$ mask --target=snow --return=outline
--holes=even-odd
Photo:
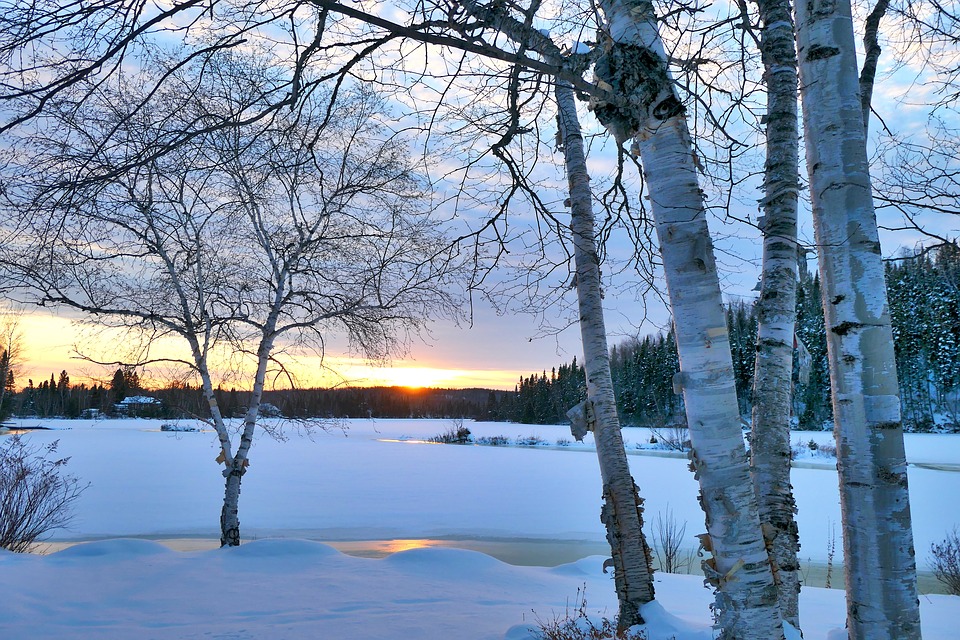
[[[602,557],[593,556],[553,568],[509,565],[479,552],[441,547],[407,549],[382,558],[353,557],[314,541],[404,539],[387,549],[451,543],[450,538],[489,538],[508,545],[514,540],[564,541],[593,554],[604,539],[599,514],[600,483],[591,443],[556,445],[557,440],[570,438],[566,427],[465,422],[475,436],[539,437],[550,444],[541,447],[436,445],[418,443],[451,428],[448,420],[353,420],[328,431],[282,422],[285,442],[260,437],[254,444],[240,502],[242,534],[250,542],[237,549],[181,552],[144,539],[185,536],[216,538],[222,488],[213,433],[160,433],[160,421],[132,420],[43,421],[52,431],[37,431],[28,436],[36,445],[60,439],[59,454],[72,456],[67,470],[91,484],[80,500],[73,529],[56,534],[59,541],[104,538],[43,556],[0,553],[0,627],[3,638],[379,638],[528,640],[530,625],[571,610],[584,585],[590,616],[615,614],[616,602],[610,577],[601,573]],[[960,519],[954,506],[940,497],[959,495],[960,473],[935,467],[960,463],[960,436],[908,435],[909,461],[934,466],[909,468],[919,563],[925,568],[930,542],[941,539]],[[683,458],[649,456],[631,444],[630,464],[646,501],[648,523],[669,506],[691,539],[704,528],[696,503],[697,487]],[[710,594],[698,576],[657,574],[657,602],[645,609],[649,639],[703,640],[710,637]],[[839,532],[837,481],[829,460],[817,458],[794,472],[804,559],[825,562],[831,522]],[[807,587],[801,600],[805,639],[824,640],[844,625],[843,591]],[[932,640],[954,638],[953,622],[960,613],[960,597],[925,595],[921,597],[924,638]],[[630,443],[649,442],[646,430],[624,429]],[[794,438],[829,443],[830,433],[799,433]]]
[[[158,405],[162,403],[156,398],[148,396],[131,396],[123,399],[118,403],[121,405],[135,405],[139,404],[146,405]]]
[[[590,53],[592,49],[591,45],[578,41],[574,43],[572,49],[574,54],[578,54],[583,55]]]

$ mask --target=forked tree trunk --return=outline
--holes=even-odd
[[[589,182],[582,135],[576,111],[576,102],[572,87],[558,80],[555,90],[558,108],[558,120],[570,193],[571,224],[575,253],[576,283],[587,386],[587,402],[592,410],[594,436],[603,485],[604,504],[601,514],[611,548],[619,607],[618,625],[621,629],[643,623],[638,607],[654,599],[651,553],[642,530],[643,503],[630,472],[617,411],[612,381],[602,303],[600,272],[592,207],[592,192]]]
[[[240,545],[239,499],[242,476],[245,471],[242,460],[236,460],[229,431],[219,407],[204,353],[194,341],[190,341],[201,380],[201,386],[211,414],[211,419],[220,444],[220,453],[216,461],[224,466],[223,474],[225,479],[223,504],[221,508],[220,525],[220,547]]]
[[[236,452],[232,455],[225,456],[224,464],[225,490],[221,516],[221,546],[239,546],[241,541],[238,511],[241,482],[249,464],[249,451],[253,443],[259,410],[262,399],[267,368],[274,341],[272,335],[276,322],[272,313],[265,332],[266,337],[262,338],[258,353],[258,365],[254,378],[254,384]]]
[[[254,385],[239,442],[235,450],[224,417],[219,408],[207,363],[206,353],[195,338],[188,337],[195,363],[201,379],[201,387],[211,413],[211,418],[221,449],[217,462],[225,467],[222,472],[225,479],[224,495],[220,518],[221,546],[239,546],[241,542],[239,514],[239,501],[242,479],[249,465],[248,456],[252,445],[265,382],[266,372],[274,341],[272,334],[276,324],[275,314],[271,314],[268,326],[270,337],[262,338],[258,353],[258,366],[254,378]]]
[[[725,638],[771,640],[784,638],[777,595],[760,525],[758,509],[742,438],[729,341],[718,276],[685,115],[668,72],[652,4],[647,0],[603,0],[600,5],[608,24],[609,42],[604,43],[605,53],[596,65],[597,80],[630,100],[624,104],[594,103],[596,115],[620,141],[633,138],[643,166],[658,236],[674,321],[681,370],[678,381],[682,386],[692,447],[692,467],[700,483],[701,497],[713,559],[704,563],[707,576],[718,588],[719,623]]]
[[[871,191],[850,4],[848,0],[806,0],[797,4],[798,46],[807,157],[827,331],[827,341],[836,432],[843,526],[848,634],[855,640],[911,640],[920,638],[919,610],[906,467],[892,336],[876,220]]]
[[[792,12],[788,0],[757,0],[762,25],[761,48],[767,94],[766,143],[762,229],[763,233],[763,252],[760,294],[757,305],[758,317],[751,434],[751,469],[758,498],[760,518],[770,554],[782,618],[799,629],[799,536],[794,516],[796,509],[790,479],[791,450],[790,437],[794,334],[796,317],[798,161],[797,65]]]

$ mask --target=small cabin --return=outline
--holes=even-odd
[[[137,395],[125,398],[114,406],[115,411],[119,415],[130,417],[156,417],[160,412],[162,408],[162,403],[159,399],[148,396]]]

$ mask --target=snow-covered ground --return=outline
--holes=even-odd
[[[436,538],[563,541],[593,554],[604,538],[599,519],[600,479],[590,444],[555,444],[571,438],[565,427],[466,422],[474,436],[538,437],[548,444],[540,447],[431,445],[418,442],[452,428],[448,420],[353,420],[330,432],[284,424],[285,442],[261,438],[254,444],[241,498],[242,536],[257,540],[239,549],[177,552],[144,540],[108,540],[76,546],[45,557],[0,553],[0,638],[310,638],[523,639],[536,616],[547,620],[571,607],[584,584],[590,613],[615,614],[613,587],[597,556],[554,568],[511,566],[477,552],[446,548],[412,548],[381,559],[349,557],[326,545],[298,540],[411,540],[386,549],[431,545]],[[91,484],[81,498],[72,530],[56,534],[59,541],[127,537],[216,537],[223,480],[214,461],[218,452],[212,433],[161,433],[159,420],[44,421],[56,430],[32,432],[29,439],[37,445],[60,439],[59,454],[72,456],[67,470]],[[960,446],[960,436],[908,435],[910,478],[918,562],[926,568],[930,543],[941,539],[960,519],[953,497],[960,494]],[[647,430],[625,429],[632,469],[646,501],[648,522],[669,508],[680,523],[686,522],[690,547],[704,524],[696,503],[697,487],[684,458],[654,456],[635,448],[651,439]],[[825,563],[833,535],[840,561],[838,486],[832,460],[810,455],[794,473],[804,558]],[[650,639],[698,640],[710,637],[709,594],[699,577],[657,574],[658,606],[647,612]],[[807,587],[802,598],[805,639],[819,640],[843,626],[843,591]],[[925,595],[921,599],[926,640],[954,638],[960,597]],[[829,444],[830,433],[799,433],[793,440]]]

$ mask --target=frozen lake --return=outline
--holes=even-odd
[[[50,550],[72,547],[48,556],[0,554],[0,589],[7,593],[0,619],[5,639],[69,638],[73,640],[223,638],[311,640],[317,637],[430,640],[531,640],[530,621],[563,613],[586,586],[592,614],[612,615],[616,602],[609,576],[600,571],[606,548],[599,518],[600,480],[592,444],[570,444],[566,427],[466,422],[476,436],[543,440],[541,447],[505,447],[418,444],[452,427],[447,420],[352,420],[331,431],[284,423],[282,441],[262,437],[254,444],[240,502],[241,534],[249,543],[232,550],[216,550],[222,485],[213,433],[161,433],[159,422],[142,420],[105,421],[50,421],[28,437],[37,445],[59,439],[59,454],[72,456],[68,470],[88,483],[71,530],[58,532]],[[800,599],[806,640],[827,640],[843,628],[843,592],[820,589],[830,539],[836,540],[839,561],[839,511],[836,476],[830,459],[807,455],[794,470],[806,587]],[[941,539],[959,518],[952,497],[960,490],[956,436],[909,436],[907,440],[918,559],[924,565],[930,541]],[[696,502],[698,488],[684,458],[635,450],[651,438],[646,430],[626,429],[632,470],[646,500],[647,523],[669,510],[686,528],[689,550],[704,524]],[[710,596],[700,577],[656,573],[657,600],[644,610],[649,640],[712,640]],[[936,595],[921,581],[924,638],[946,640],[954,637],[960,597]],[[796,433],[799,448],[831,441],[829,433]],[[839,564],[834,565],[833,584],[843,582]],[[179,553],[147,540],[161,540]],[[326,540],[327,545],[295,539]]]
[[[584,444],[572,443],[567,427],[466,421],[475,437],[541,440],[537,447],[419,444],[453,426],[450,420],[345,420],[326,430],[310,424],[278,422],[281,441],[260,433],[251,451],[251,465],[244,480],[240,504],[241,534],[246,540],[277,536],[340,542],[405,540],[480,541],[503,546],[502,556],[510,557],[510,545],[522,544],[545,558],[528,564],[556,564],[602,551],[606,540],[599,520],[600,480],[590,434]],[[59,454],[71,457],[69,471],[88,483],[71,530],[57,532],[53,540],[64,541],[124,537],[217,539],[222,482],[217,463],[218,445],[212,432],[190,433],[160,432],[160,420],[127,420],[21,422],[25,426],[49,426],[28,436],[37,444],[60,440]],[[942,497],[960,494],[960,436],[907,434],[907,442],[916,545],[921,568],[925,568],[930,543],[940,540],[960,519],[960,512]],[[703,517],[696,500],[698,488],[682,453],[637,450],[637,444],[650,442],[649,430],[625,428],[631,468],[646,502],[647,523],[670,510],[678,523],[686,523],[689,550],[696,550],[695,535],[703,531]],[[839,499],[834,459],[809,455],[796,463],[793,472],[804,562],[825,564],[831,539],[836,541],[839,562]],[[798,444],[833,442],[830,432],[797,432],[792,438]]]

